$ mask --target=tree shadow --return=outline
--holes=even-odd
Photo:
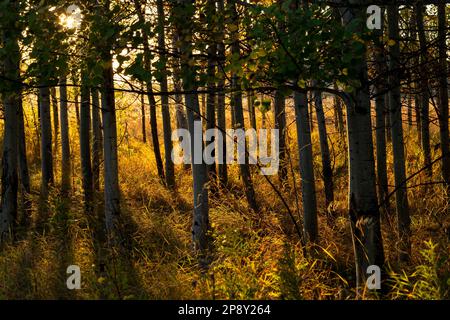
[[[68,267],[75,264],[74,249],[74,239],[71,227],[74,221],[74,217],[71,210],[71,202],[69,198],[61,196],[58,196],[53,203],[55,209],[55,213],[50,219],[49,223],[50,227],[50,235],[52,239],[54,238],[56,242],[56,257],[57,255],[56,267],[57,277],[58,281],[53,282],[51,288],[53,295],[61,299],[66,299],[71,300],[76,299],[76,290],[72,290],[68,289],[66,281],[68,276],[67,271]]]
[[[121,300],[128,299],[148,299],[148,295],[139,278],[139,275],[133,263],[134,259],[133,252],[135,245],[134,237],[138,231],[138,227],[126,210],[122,210],[120,221],[120,242],[111,247],[108,244],[105,226],[104,208],[102,204],[96,204],[94,217],[90,222],[93,227],[93,234],[96,266],[95,271],[98,281],[98,289],[99,299],[117,299]]]

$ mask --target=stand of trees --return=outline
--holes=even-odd
[[[177,170],[192,174],[192,244],[203,270],[208,269],[211,257],[209,201],[230,187],[229,171],[226,164],[193,161],[191,167],[176,168],[172,160],[174,128],[189,128],[191,141],[201,141],[201,152],[211,143],[217,143],[216,154],[231,152],[224,141],[205,140],[195,134],[199,128],[225,132],[230,123],[234,129],[258,128],[257,114],[266,97],[273,97],[274,127],[280,130],[280,169],[277,177],[265,177],[272,191],[281,197],[284,213],[297,228],[297,234],[308,255],[316,251],[323,235],[318,221],[324,206],[330,213],[336,198],[334,151],[329,138],[330,132],[337,132],[348,151],[348,205],[346,209],[352,237],[357,289],[365,284],[368,266],[377,265],[384,271],[386,259],[382,236],[382,222],[396,220],[397,242],[395,257],[402,263],[409,263],[411,255],[411,212],[408,188],[409,178],[424,173],[423,184],[438,182],[444,186],[442,196],[448,204],[450,169],[448,77],[449,8],[444,1],[377,1],[382,8],[380,31],[367,29],[367,1],[316,1],[280,0],[257,2],[231,0],[61,1],[8,0],[0,2],[0,86],[3,126],[0,233],[2,243],[12,239],[18,227],[21,201],[30,205],[28,196],[31,192],[24,121],[24,97],[35,96],[38,101],[40,164],[40,198],[45,202],[54,188],[66,198],[73,197],[73,153],[79,151],[81,184],[86,215],[91,215],[100,202],[103,209],[109,247],[123,246],[118,144],[117,93],[135,95],[141,105],[143,142],[150,131],[152,155],[160,182],[172,192],[178,192]],[[263,197],[254,184],[255,165],[250,165],[247,153],[246,162],[239,165],[239,177],[248,210],[261,215]],[[408,146],[405,139],[406,132],[417,135],[421,150],[421,162],[418,172],[407,172]],[[77,108],[79,150],[71,149],[69,116],[79,94],[80,102]],[[296,143],[288,145],[289,124],[295,127]],[[326,111],[328,96],[333,96],[334,120]],[[438,126],[439,144],[431,139],[431,123]],[[315,161],[313,135],[318,134],[319,162]],[[192,142],[191,159],[200,159]],[[390,149],[393,155],[393,164],[386,161]],[[298,163],[292,164],[290,156],[297,153]],[[301,199],[298,208],[292,204],[294,197]],[[388,176],[392,171],[394,179],[390,186]],[[408,130],[403,124],[408,113]],[[331,224],[337,216],[328,214]],[[391,207],[395,198],[395,214]]]

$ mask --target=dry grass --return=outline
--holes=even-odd
[[[173,192],[163,187],[155,174],[151,148],[132,137],[139,136],[139,118],[119,127],[120,178],[127,244],[127,252],[110,252],[104,247],[98,232],[101,221],[83,211],[79,172],[78,147],[74,142],[74,190],[69,199],[65,199],[54,189],[48,202],[40,205],[37,191],[33,196],[32,221],[30,225],[19,230],[17,240],[5,246],[0,253],[0,299],[351,299],[355,298],[353,257],[346,210],[346,196],[347,180],[345,145],[330,122],[329,129],[335,180],[336,200],[330,208],[324,207],[320,168],[320,154],[316,131],[313,136],[318,199],[320,240],[316,249],[310,248],[308,257],[304,256],[295,231],[280,200],[260,175],[255,172],[254,181],[261,212],[253,213],[248,209],[242,190],[237,167],[230,167],[230,189],[211,196],[210,203],[211,238],[212,242],[210,269],[205,273],[200,272],[190,247],[191,201],[192,182],[189,170],[177,169],[177,190]],[[409,189],[412,220],[412,257],[410,265],[398,265],[396,258],[395,216],[383,220],[384,245],[394,288],[387,298],[398,299],[449,299],[449,220],[440,185],[417,187]],[[276,177],[270,177],[283,193],[299,221],[295,194],[299,195],[298,159],[296,149],[294,125],[290,125],[289,144],[293,174],[288,180],[289,187],[282,187]],[[421,155],[414,129],[407,131],[408,155],[407,167],[410,175],[420,168]],[[82,290],[69,291],[66,287],[66,268],[71,264],[79,265],[82,272]],[[39,189],[39,173],[35,150],[31,147],[29,151],[33,191]],[[30,146],[35,145],[32,124],[28,123],[27,129]],[[131,110],[126,109],[119,112],[119,123],[123,124]],[[411,186],[422,183],[425,177],[419,176],[409,182]],[[330,211],[336,219],[330,224],[326,217]],[[72,136],[76,138],[75,122],[72,118]],[[377,297],[367,292],[364,298],[372,299]],[[96,208],[100,216],[102,211],[100,203]],[[438,177],[439,166],[433,172]],[[393,158],[389,152],[389,164]]]

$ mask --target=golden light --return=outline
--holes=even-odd
[[[67,9],[65,14],[61,14],[60,16],[59,23],[64,27],[68,29],[76,29],[80,26],[82,18],[81,9],[75,5],[70,5]]]

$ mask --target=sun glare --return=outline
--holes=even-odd
[[[79,28],[80,24],[81,24],[82,16],[80,8],[74,5],[67,7],[66,13],[60,15],[60,24],[64,27],[68,29],[75,29]]]

